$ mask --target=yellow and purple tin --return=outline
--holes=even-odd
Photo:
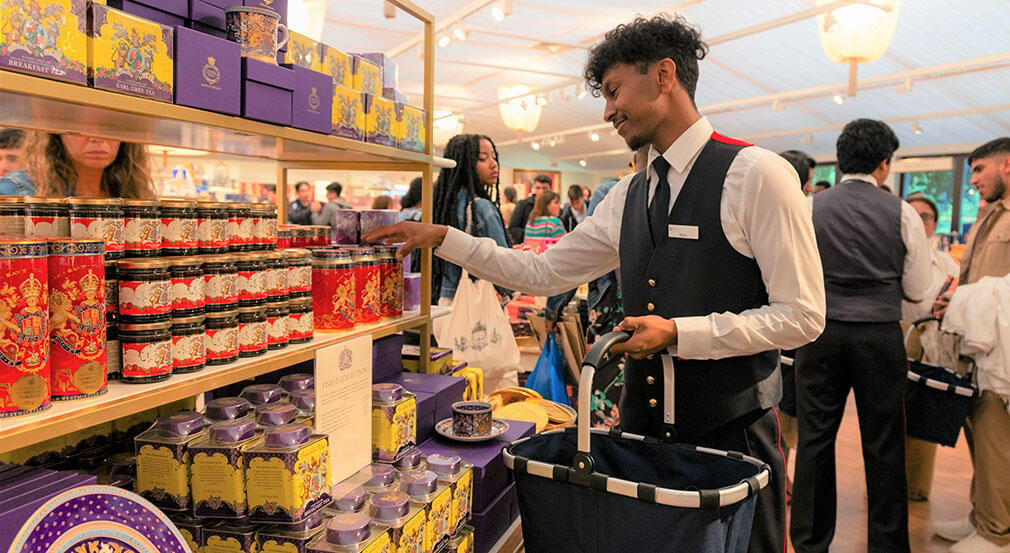
[[[263,442],[242,452],[246,468],[246,490],[250,520],[254,522],[285,523],[300,522],[329,503],[331,480],[328,436],[313,434],[310,428],[303,424],[294,423],[265,428]]]
[[[416,395],[406,391],[399,384],[379,383],[372,386],[372,442],[373,460],[385,462],[395,462],[407,451],[416,445],[417,430],[416,425]]]

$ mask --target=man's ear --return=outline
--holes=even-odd
[[[656,63],[657,79],[658,85],[661,92],[667,93],[679,84],[676,77],[676,64],[671,58],[665,58]]]

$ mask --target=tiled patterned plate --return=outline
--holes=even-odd
[[[192,553],[182,536],[171,521],[161,511],[146,500],[131,492],[111,486],[93,485],[79,487],[65,492],[47,502],[27,520],[18,533],[9,551],[13,553],[70,553],[76,551],[122,551],[131,550],[137,553]]]
[[[453,430],[453,421],[451,417],[438,422],[435,426],[435,431],[439,434],[447,438],[458,441],[469,442],[477,442],[489,440],[497,437],[507,432],[509,427],[507,421],[496,419],[492,420],[491,431],[487,434],[468,436],[457,435]]]

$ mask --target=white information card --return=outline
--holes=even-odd
[[[367,335],[347,340],[315,351],[316,431],[329,435],[332,483],[337,483],[352,475],[371,462],[372,447],[371,440],[371,402],[372,344],[371,337]]]

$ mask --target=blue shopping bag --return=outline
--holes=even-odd
[[[564,379],[564,363],[561,350],[556,341],[555,333],[551,332],[547,337],[534,369],[527,379],[526,387],[538,392],[546,399],[566,405],[570,405]]]

